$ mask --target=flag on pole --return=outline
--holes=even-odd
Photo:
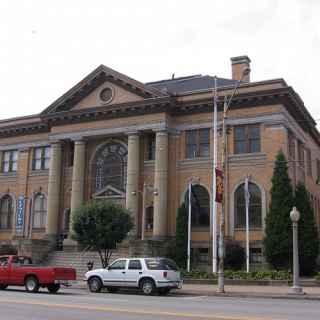
[[[246,177],[245,182],[245,200],[246,206],[250,207],[249,206],[250,199],[249,184],[249,179],[250,178]]]
[[[223,172],[220,170],[216,168],[215,170],[216,174],[216,202],[221,203],[223,199],[223,191],[224,187],[223,180]]]

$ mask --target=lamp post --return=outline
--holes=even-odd
[[[225,190],[226,172],[227,150],[226,141],[226,126],[227,112],[229,108],[231,102],[234,96],[244,77],[250,73],[250,68],[245,68],[242,72],[241,78],[237,82],[234,87],[233,91],[231,95],[228,100],[227,94],[224,99],[223,113],[222,126],[222,155],[221,159],[223,176],[224,182],[222,203],[221,204],[220,218],[219,233],[219,239],[218,254],[219,258],[218,271],[218,284],[217,293],[225,293],[224,284],[224,254],[225,256],[224,247],[224,238],[225,220],[226,194]]]
[[[292,211],[290,213],[290,218],[292,222],[293,238],[293,285],[290,293],[295,294],[304,294],[302,287],[300,286],[299,271],[299,261],[298,240],[298,222],[300,218],[300,214],[296,207],[293,207]]]
[[[146,201],[147,193],[149,192],[153,192],[153,193],[156,197],[158,194],[157,189],[152,186],[151,186],[146,183],[143,184],[143,188],[142,192],[141,190],[132,191],[133,196],[134,195],[138,194],[136,193],[142,194],[142,210],[143,208],[142,215],[141,236],[141,240],[144,240],[145,236],[145,228],[146,210]]]

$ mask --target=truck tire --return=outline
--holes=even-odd
[[[140,284],[140,288],[143,294],[146,295],[153,295],[155,291],[155,285],[153,280],[146,278],[148,279],[143,279]]]
[[[50,293],[57,293],[60,288],[60,284],[49,284],[47,287],[47,288]]]
[[[88,287],[91,293],[92,292],[97,293],[101,291],[102,287],[102,283],[100,279],[101,278],[99,278],[95,276],[96,277],[93,277],[89,278],[88,283]]]
[[[0,284],[0,290],[4,290],[9,286],[5,284]]]
[[[25,280],[25,287],[27,292],[31,292],[33,293],[38,292],[39,288],[39,283],[38,279],[34,276],[28,276]]]

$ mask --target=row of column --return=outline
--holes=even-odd
[[[153,233],[153,237],[159,239],[167,237],[167,199],[168,177],[168,135],[167,131],[158,131],[156,134],[156,142],[154,188],[157,194],[154,198],[154,210]],[[139,185],[139,179],[140,175],[139,166],[140,144],[138,132],[133,133],[129,133],[128,140],[128,163],[127,176],[126,199],[126,207],[132,212],[135,227],[131,233],[133,237],[137,237],[137,231],[139,211],[139,197],[137,196]]]
[[[156,143],[155,166],[154,187],[158,194],[154,198],[154,218],[153,237],[159,239],[167,237],[167,198],[168,176],[168,135],[167,131],[158,131],[156,134]],[[49,237],[54,236],[58,233],[58,222],[60,202],[62,162],[62,147],[61,142],[54,142],[51,146],[51,152],[48,189],[47,218],[46,233]],[[137,132],[128,133],[128,152],[127,175],[126,200],[126,207],[132,212],[134,223],[134,227],[131,233],[133,237],[137,236],[139,209],[139,197],[137,196],[139,185],[140,169],[140,138]],[[85,142],[81,140],[75,142],[72,183],[71,204],[71,221],[74,210],[84,202],[84,187],[85,165]]]

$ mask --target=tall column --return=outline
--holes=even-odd
[[[46,232],[47,236],[51,237],[56,235],[58,231],[58,221],[59,213],[60,197],[61,175],[61,167],[62,149],[61,142],[53,142],[51,145],[50,166],[49,171],[48,196],[47,207],[47,211]]]
[[[138,210],[139,184],[138,186],[139,180],[139,136],[137,132],[129,133],[128,138],[128,150],[127,171],[127,175],[126,198],[126,207],[131,211],[134,225],[133,229],[131,232],[131,236],[135,238],[137,237],[138,221]]]
[[[85,165],[85,141],[81,140],[77,140],[79,141],[75,141],[74,154],[73,172],[72,181],[71,204],[71,210],[70,223],[69,232],[72,233],[72,219],[74,215],[75,210],[83,204],[84,198],[84,187]]]
[[[153,233],[153,237],[159,239],[167,237],[167,199],[168,177],[168,135],[167,131],[158,131],[156,134],[156,144],[155,167],[155,188],[157,191],[157,195],[154,199],[154,218]]]

